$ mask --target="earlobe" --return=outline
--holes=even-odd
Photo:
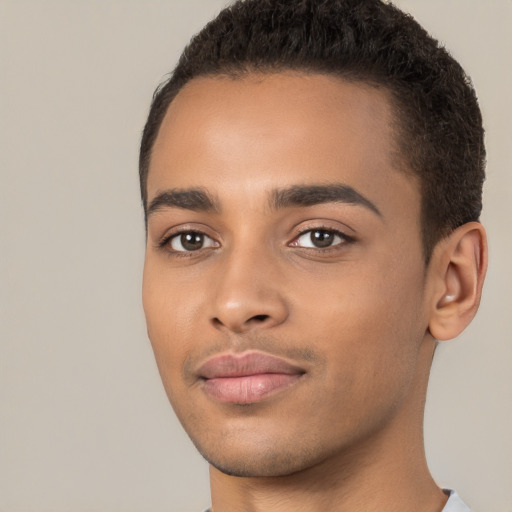
[[[482,288],[487,266],[487,246],[485,230],[479,222],[471,222],[461,226],[453,232],[436,246],[429,267],[429,277],[432,281],[431,313],[430,315],[429,330],[433,337],[439,340],[449,340],[460,334],[471,321],[476,313],[480,302]]]

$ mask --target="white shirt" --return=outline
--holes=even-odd
[[[469,507],[465,504],[456,492],[452,490],[444,490],[444,492],[450,496],[445,506],[441,512],[471,512]]]

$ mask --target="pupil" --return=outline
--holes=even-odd
[[[318,230],[311,233],[311,240],[314,246],[321,248],[327,247],[331,246],[334,240],[335,235],[331,232]]]
[[[196,233],[186,233],[181,235],[181,241],[180,239],[182,245],[186,250],[193,251],[197,250],[202,248],[204,238],[202,234]]]

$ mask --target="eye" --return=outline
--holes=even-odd
[[[185,232],[182,232],[172,236],[163,241],[163,245],[168,245],[173,251],[180,252],[191,252],[206,248],[217,246],[217,242],[203,233],[194,231],[189,231]]]
[[[327,229],[319,228],[306,231],[294,240],[291,245],[297,247],[323,249],[339,245],[351,241],[351,238],[338,231]]]

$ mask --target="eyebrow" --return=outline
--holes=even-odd
[[[270,197],[270,205],[273,210],[277,210],[292,207],[307,207],[325,203],[335,202],[360,205],[366,208],[382,218],[381,213],[375,204],[351,187],[343,184],[330,184],[328,185],[297,185],[287,188],[273,190]],[[220,212],[220,205],[205,189],[197,188],[190,189],[171,189],[160,193],[151,200],[147,210],[147,216],[164,208],[180,208],[194,211],[211,212]]]
[[[275,210],[290,207],[306,207],[326,203],[335,202],[360,205],[371,211],[380,217],[383,216],[375,204],[351,187],[343,184],[329,184],[327,185],[298,185],[283,189],[274,190],[272,194],[270,203],[271,208]]]
[[[194,211],[213,212],[218,212],[220,209],[217,202],[206,190],[199,188],[193,188],[191,189],[171,189],[160,193],[151,200],[147,210],[147,216],[164,208],[180,208]]]

